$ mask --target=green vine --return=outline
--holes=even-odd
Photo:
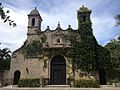
[[[50,59],[52,56],[59,55],[63,55],[69,57],[71,57],[72,53],[70,52],[72,52],[72,48],[43,48],[44,54],[46,54],[46,57],[47,55]]]
[[[29,43],[25,45],[22,49],[22,53],[26,56],[24,57],[35,57],[39,55],[41,55],[42,51],[42,43],[39,41],[34,41],[31,43]]]
[[[71,30],[73,31],[69,30],[69,38],[72,45],[72,49],[71,53],[73,58],[73,61],[75,65],[74,66],[75,69],[81,69],[83,71],[87,71],[89,73],[93,73],[97,71],[102,67],[103,68],[107,68],[107,65],[109,61],[110,60],[109,55],[110,54],[108,50],[107,50],[103,47],[98,44],[94,36],[93,35],[91,25],[91,23],[87,23],[83,25],[83,24],[80,25],[78,30],[77,31],[73,30]]]

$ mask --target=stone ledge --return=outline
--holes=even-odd
[[[70,85],[46,85],[45,88],[70,88]]]

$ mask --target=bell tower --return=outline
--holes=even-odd
[[[89,24],[91,27],[92,24],[90,19],[90,15],[92,11],[88,9],[88,8],[83,5],[82,4],[82,8],[81,6],[80,8],[77,12],[78,25],[78,29],[82,28],[81,27],[81,26]]]
[[[40,32],[41,30],[41,25],[42,19],[36,7],[35,6],[35,10],[34,8],[30,13],[29,15],[28,13],[28,34],[38,34],[35,32],[39,30]]]

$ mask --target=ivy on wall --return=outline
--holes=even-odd
[[[99,69],[100,67],[101,69],[101,67],[106,69],[107,70],[109,69],[110,61],[110,52],[106,49],[98,44],[92,32],[91,23],[82,23],[79,28],[78,30],[69,30],[69,37],[71,44],[72,48],[72,52],[71,53],[73,58],[74,66],[75,69],[81,69],[81,70],[86,72],[87,70],[88,74],[91,73],[95,74]]]
[[[39,41],[34,41],[31,43],[29,43],[25,45],[22,49],[22,53],[26,56],[24,57],[35,57],[39,55],[41,55],[42,51],[42,43]]]

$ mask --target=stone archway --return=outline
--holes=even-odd
[[[17,85],[20,78],[21,72],[18,70],[17,69],[14,73],[13,85]]]
[[[50,84],[53,85],[65,85],[66,83],[66,61],[64,57],[60,55],[56,55],[58,56],[54,56],[51,61],[51,65],[50,78]]]

